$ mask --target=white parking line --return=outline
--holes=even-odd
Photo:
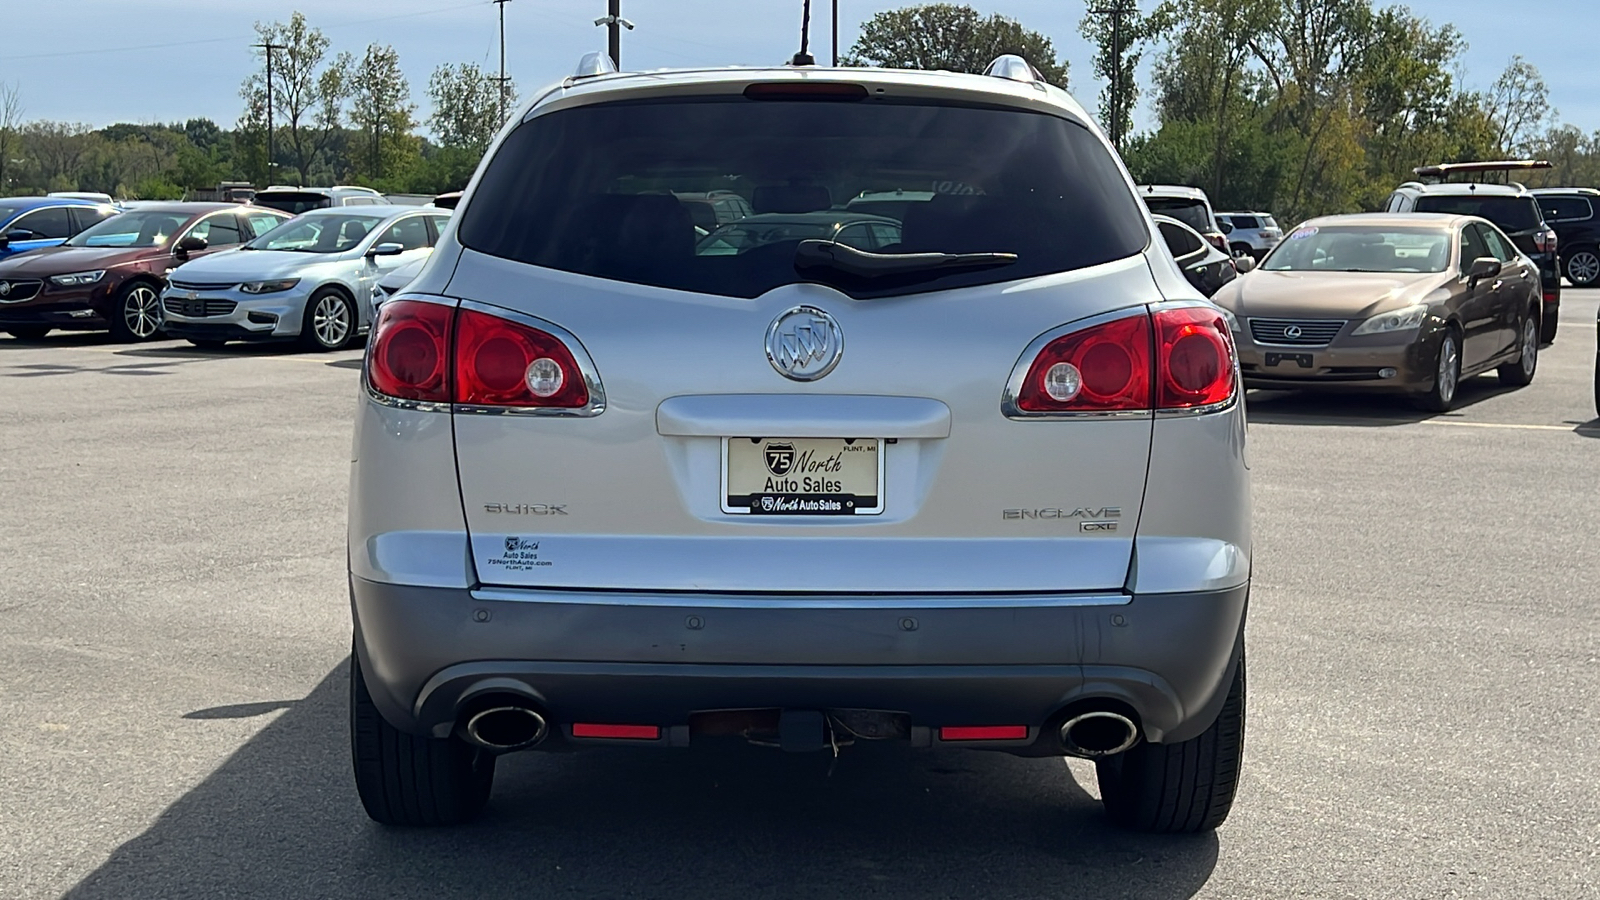
[[[1499,423],[1493,423],[1431,419],[1422,421],[1417,424],[1448,426],[1521,430],[1540,430],[1572,432],[1584,427],[1581,426]]]

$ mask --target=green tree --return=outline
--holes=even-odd
[[[1498,151],[1508,156],[1527,152],[1552,124],[1556,114],[1550,105],[1548,88],[1537,68],[1518,54],[1492,85],[1484,99],[1485,109],[1495,129],[1495,140]]]
[[[343,104],[349,92],[348,53],[327,61],[330,40],[318,29],[309,27],[303,14],[295,12],[288,23],[255,24],[259,43],[280,45],[273,53],[273,118],[284,123],[278,130],[286,139],[288,155],[302,184],[317,176],[320,167],[330,168],[324,153],[340,128]],[[265,99],[265,51],[257,47],[256,54],[264,68],[246,79],[240,90],[247,107],[241,126],[264,121]]]
[[[416,158],[419,149],[411,133],[417,123],[413,116],[415,106],[410,99],[410,86],[399,66],[398,55],[393,47],[373,44],[367,48],[361,61],[352,68],[350,78],[352,123],[360,133],[359,170],[369,174],[375,180],[397,174]]]
[[[1027,59],[1050,83],[1065,88],[1068,83],[1068,63],[1058,58],[1049,38],[999,14],[983,17],[970,6],[936,3],[877,13],[862,25],[861,34],[842,62],[846,65],[980,73],[998,56],[1011,53]]]
[[[440,65],[431,75],[426,91],[434,108],[427,123],[442,146],[470,150],[480,154],[486,149],[503,123],[500,85],[495,77],[490,76],[474,63]],[[509,81],[506,86],[507,97],[505,109],[515,108],[516,88]]]
[[[16,152],[20,140],[19,129],[21,123],[22,107],[19,91],[16,86],[0,83],[0,194],[7,193],[7,187],[12,177],[8,170],[11,158]]]

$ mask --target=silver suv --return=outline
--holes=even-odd
[[[1280,226],[1271,215],[1260,212],[1218,212],[1215,219],[1225,228],[1230,250],[1235,256],[1248,255],[1258,262],[1281,242],[1283,236]]]
[[[1001,58],[988,75],[796,67],[574,77],[537,97],[491,149],[420,277],[385,303],[366,356],[350,497],[349,564],[355,626],[351,711],[355,779],[368,814],[386,824],[464,822],[485,806],[499,753],[628,745],[667,748],[736,737],[797,752],[836,752],[864,739],[1095,759],[1108,818],[1130,828],[1178,833],[1215,828],[1229,813],[1240,768],[1244,722],[1244,629],[1251,547],[1242,387],[1224,315],[1191,288],[1158,235],[1118,157],[1081,107],[1015,58]],[[837,210],[864,192],[932,191],[904,209],[898,241],[865,251],[846,237],[788,236],[707,253],[679,193],[736,191],[755,213]]]

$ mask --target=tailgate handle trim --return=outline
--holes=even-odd
[[[736,437],[798,437],[948,438],[951,426],[950,408],[941,401],[926,398],[856,395],[784,394],[683,395],[665,400],[658,406],[656,417],[658,434],[671,436]]]

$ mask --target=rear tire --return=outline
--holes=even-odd
[[[1541,312],[1541,320],[1542,318],[1540,339],[1542,344],[1548,345],[1553,343],[1556,337],[1559,321],[1559,316],[1557,311],[1553,311],[1547,318]]]
[[[132,281],[118,292],[110,312],[110,331],[114,339],[123,342],[144,342],[160,337],[164,320],[159,293],[153,285],[144,281]]]
[[[1582,247],[1570,253],[1565,260],[1565,273],[1572,286],[1581,288],[1588,287],[1600,280],[1600,250],[1592,247]]]
[[[350,728],[352,758],[358,794],[369,817],[382,824],[401,826],[431,826],[460,824],[475,818],[486,805],[493,783],[495,756],[454,737],[442,739],[412,735],[395,729],[379,714],[366,687],[357,654],[352,652],[350,670],[351,693]]]
[[[1108,818],[1119,827],[1155,833],[1193,833],[1213,830],[1223,823],[1231,811],[1242,765],[1245,725],[1245,661],[1242,643],[1239,657],[1227,697],[1215,722],[1202,734],[1190,740],[1173,744],[1142,743],[1122,753],[1096,762],[1097,779]]]
[[[1436,361],[1434,384],[1430,389],[1416,397],[1417,406],[1427,411],[1441,413],[1453,409],[1461,378],[1461,344],[1458,334],[1452,328],[1443,331],[1433,357]]]
[[[1520,351],[1515,362],[1504,364],[1497,368],[1497,375],[1503,385],[1521,387],[1531,383],[1536,372],[1538,352],[1540,341],[1540,329],[1537,315],[1531,312],[1524,317],[1519,329],[1519,339]]]
[[[28,341],[41,341],[52,329],[46,326],[15,326],[7,329],[8,333],[17,340]]]

